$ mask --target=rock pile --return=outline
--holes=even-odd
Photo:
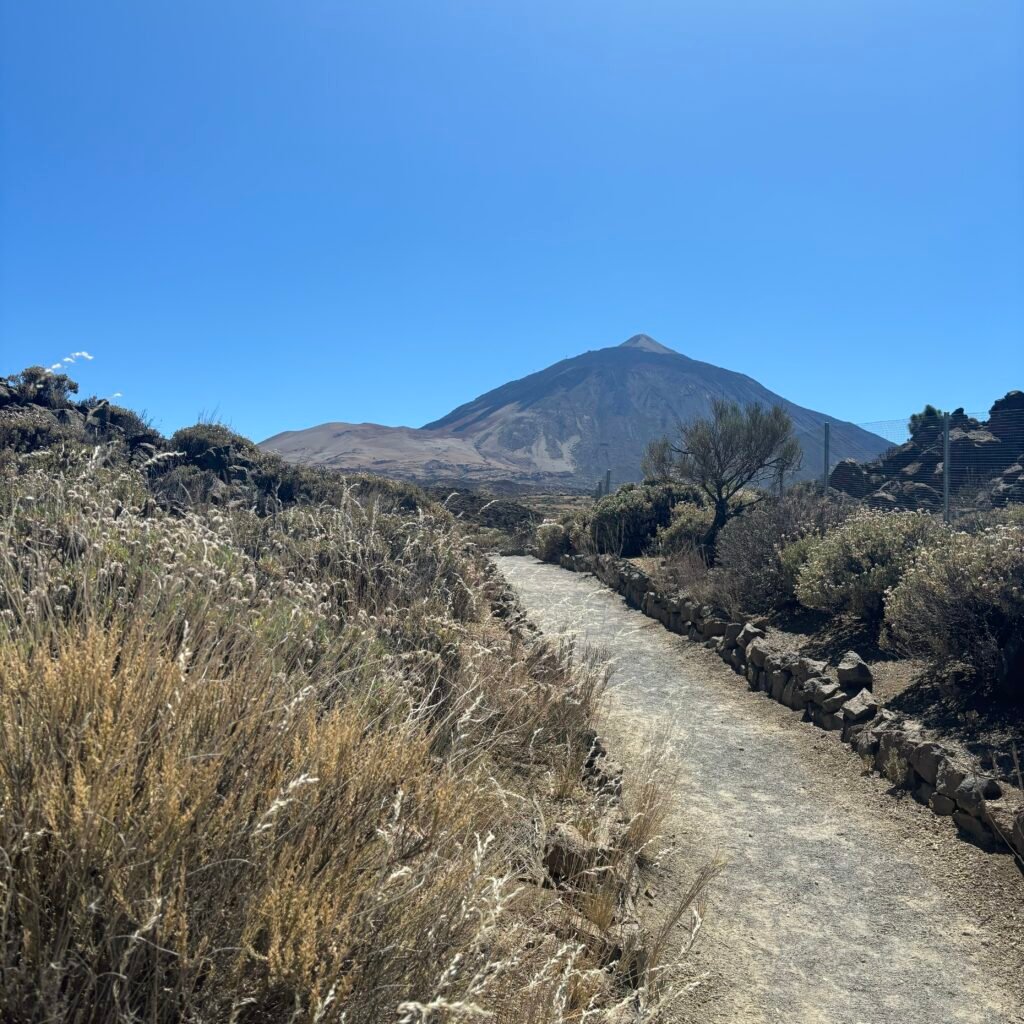
[[[1024,391],[1011,391],[992,405],[987,421],[972,419],[961,408],[951,414],[950,447],[950,484],[954,493],[970,490],[978,507],[1000,507],[1012,502],[1024,502]],[[850,459],[841,461],[830,475],[830,486],[860,499],[875,508],[937,510],[942,506],[945,468],[942,418],[929,415],[917,423],[911,440],[893,449],[874,462],[860,464]]]

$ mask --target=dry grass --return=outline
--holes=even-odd
[[[379,498],[261,516],[242,509],[171,516],[153,507],[141,475],[92,456],[52,452],[5,463],[0,499],[0,1017],[12,1021],[440,1022],[482,1018],[508,1022],[601,1020],[597,1008],[621,998],[620,979],[583,943],[556,935],[561,895],[541,887],[544,822],[593,816],[596,798],[577,781],[600,681],[594,672],[539,644],[526,646],[489,617],[483,568],[464,550],[446,514],[402,513]],[[622,856],[645,845],[654,795],[644,796],[620,846]]]

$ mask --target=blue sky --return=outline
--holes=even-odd
[[[170,430],[213,412],[254,438],[330,419],[420,425],[481,392],[563,358],[644,332],[687,354],[747,373],[794,401],[861,422],[900,416],[928,402],[979,409],[1024,380],[1024,15],[1019,0],[783,0],[424,2],[105,0],[100,3],[0,0],[0,374],[85,349],[96,359],[75,365],[84,393],[114,393]]]

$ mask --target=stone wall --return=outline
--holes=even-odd
[[[985,849],[1015,852],[1024,861],[1024,793],[975,771],[958,753],[925,733],[918,722],[884,708],[873,694],[872,671],[854,651],[847,654],[836,669],[792,651],[776,651],[766,643],[764,631],[749,622],[735,622],[683,594],[661,593],[649,575],[628,561],[611,556],[564,555],[560,566],[575,572],[590,572],[624,597],[628,604],[662,623],[667,629],[717,652],[722,659],[746,679],[750,690],[762,692],[793,710],[822,729],[839,732],[843,742],[896,787],[905,789],[937,815],[951,817],[962,834]]]

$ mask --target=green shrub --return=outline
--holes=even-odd
[[[66,375],[55,373],[41,366],[32,366],[18,373],[5,378],[0,378],[0,383],[4,383],[14,391],[19,402],[23,404],[31,403],[53,409],[65,408],[70,404],[69,396],[78,392],[78,384]]]
[[[689,501],[681,501],[671,510],[671,520],[669,525],[658,530],[657,535],[657,545],[659,552],[665,555],[673,555],[700,545],[710,528],[714,518],[713,511],[706,503],[697,503]]]
[[[34,452],[77,439],[78,433],[70,426],[60,422],[47,410],[27,408],[19,411],[20,415],[6,417],[0,421],[0,449],[6,449],[21,454]]]
[[[659,530],[670,525],[673,508],[681,501],[700,501],[699,495],[695,488],[669,484],[626,484],[613,494],[603,498],[594,505],[590,523],[591,538],[596,552],[616,554],[625,557],[639,556],[652,546]]]
[[[568,520],[565,525],[569,536],[570,551],[579,554],[595,554],[591,525],[591,515],[589,510],[582,509],[576,511]]]
[[[852,512],[854,505],[843,498],[823,497],[818,491],[800,487],[779,498],[767,498],[730,520],[718,535],[716,566],[711,581],[723,590],[718,600],[733,614],[772,611],[795,601],[796,574],[815,540],[845,520]]]
[[[957,533],[943,538],[941,543],[921,549],[885,603],[886,642],[897,651],[928,656],[938,668],[979,681],[990,679],[1017,702],[1024,701],[1024,528],[1002,526],[976,534]]]
[[[809,545],[806,559],[797,574],[796,593],[800,602],[807,607],[833,613],[851,613],[871,623],[881,621],[886,590],[895,586],[921,546],[936,541],[945,529],[941,522],[925,513],[911,512],[884,513],[861,511]]]
[[[562,555],[570,551],[569,533],[563,524],[555,522],[541,523],[536,532],[536,552],[539,559],[546,562],[558,563]]]
[[[178,430],[171,436],[169,444],[172,450],[180,451],[191,461],[199,458],[213,448],[227,447],[250,451],[255,450],[255,446],[252,442],[219,423],[198,423],[196,425]]]

